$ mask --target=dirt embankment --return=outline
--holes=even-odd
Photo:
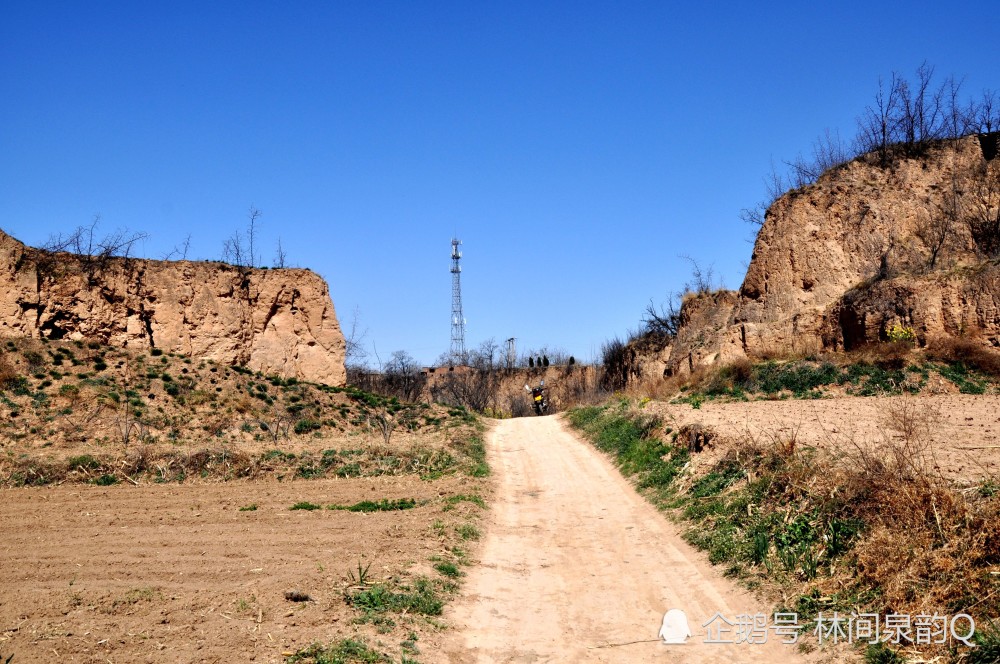
[[[674,340],[638,350],[636,378],[687,374],[702,366],[749,357],[800,355],[853,349],[888,338],[892,326],[904,327],[921,347],[940,338],[966,337],[994,347],[1000,344],[1000,268],[995,261],[998,238],[995,219],[1000,205],[1000,161],[983,140],[989,136],[995,147],[996,134],[939,142],[918,156],[901,157],[884,166],[864,155],[826,172],[811,184],[789,191],[772,203],[756,238],[753,254],[740,290],[688,294],[680,308],[681,327]]]

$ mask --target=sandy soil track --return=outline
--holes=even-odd
[[[487,445],[498,485],[479,567],[471,572],[462,597],[446,612],[457,632],[446,650],[450,662],[799,662],[796,647],[783,645],[772,632],[764,645],[707,644],[704,624],[718,611],[732,621],[739,614],[767,613],[768,608],[740,590],[679,537],[678,529],[641,498],[602,454],[567,431],[558,417],[510,419],[497,424]],[[663,614],[670,607],[685,610],[693,635],[686,644],[667,646],[655,641]]]

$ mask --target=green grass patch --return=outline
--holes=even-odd
[[[457,578],[463,576],[464,574],[454,563],[448,562],[440,562],[435,565],[435,570],[436,570],[443,575],[450,578]]]
[[[462,540],[480,540],[481,534],[477,527],[471,524],[462,524],[455,527],[456,535],[457,533]]]
[[[420,578],[411,586],[391,587],[386,584],[379,584],[345,595],[345,601],[351,606],[366,613],[403,612],[432,616],[438,616],[442,613],[444,601],[434,583],[425,578]]]
[[[459,494],[450,496],[446,499],[445,504],[444,511],[448,511],[454,508],[458,504],[462,502],[469,502],[483,509],[486,509],[486,504],[481,496],[474,494],[472,495]]]
[[[417,505],[415,499],[401,499],[393,500],[383,499],[378,501],[362,501],[349,506],[333,504],[329,505],[326,509],[335,510],[341,510],[353,512],[366,512],[395,511],[411,509]]]
[[[311,511],[318,510],[322,509],[322,506],[306,501],[301,501],[288,508],[291,510],[304,510]]]
[[[327,645],[313,644],[306,648],[300,650],[285,659],[286,664],[377,664],[393,662],[390,657],[368,646],[363,640],[353,639],[344,639]]]

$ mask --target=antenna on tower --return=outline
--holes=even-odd
[[[452,277],[452,307],[451,330],[451,363],[465,364],[466,360],[465,333],[465,321],[463,313],[461,294],[461,283],[460,279],[461,271],[460,259],[462,255],[458,247],[463,243],[454,237],[451,242],[452,248],[452,265],[451,269]]]

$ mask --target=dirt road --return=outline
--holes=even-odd
[[[795,662],[798,656],[795,646],[783,645],[773,631],[767,634],[767,642],[759,645],[706,643],[706,624],[718,611],[732,623],[741,614],[767,613],[768,609],[738,588],[681,539],[678,529],[639,496],[602,454],[570,433],[557,417],[502,420],[491,433],[488,454],[499,484],[479,566],[471,573],[461,598],[447,612],[458,633],[447,651],[450,662]],[[668,646],[655,641],[665,611],[677,607],[686,613],[693,636],[684,644]],[[719,640],[735,640],[736,628],[721,634]]]

